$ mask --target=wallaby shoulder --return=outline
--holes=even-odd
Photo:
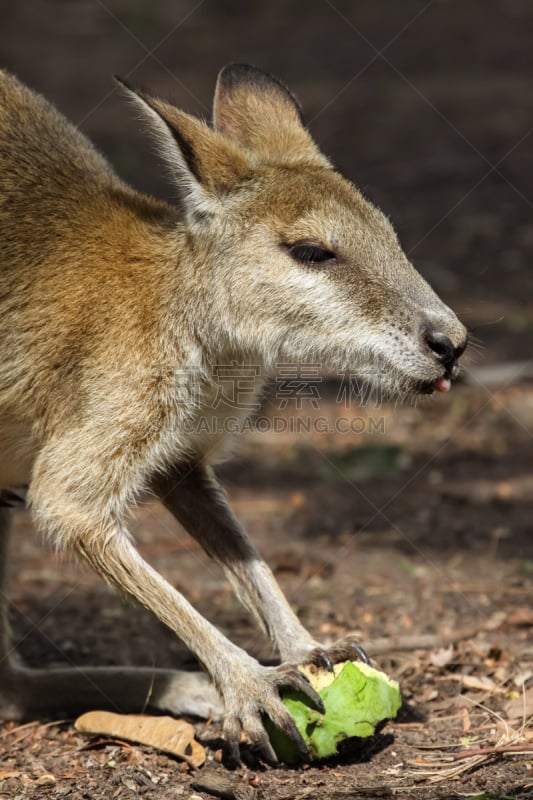
[[[165,203],[127,187],[87,139],[49,103],[5,71],[0,71],[0,336],[0,413],[4,420],[10,415],[42,421],[79,415],[108,372],[110,382],[126,382],[131,393],[137,384],[128,374],[128,363],[151,363],[166,356],[153,352],[154,342],[161,344],[163,327],[168,326],[168,296],[179,288],[178,264],[183,260],[176,236],[180,213]]]

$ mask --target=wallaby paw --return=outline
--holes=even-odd
[[[357,660],[367,664],[371,663],[370,659],[366,652],[359,642],[356,636],[352,634],[348,634],[329,647],[318,646],[309,652],[305,659],[306,663],[312,663],[319,667],[325,668],[329,671],[333,671],[333,665],[339,662]]]
[[[348,634],[329,646],[325,646],[310,638],[306,640],[294,643],[289,652],[284,652],[283,657],[291,663],[304,664],[313,664],[318,667],[332,671],[335,663],[350,660],[357,660],[370,664],[370,659],[359,641],[357,636],[353,634]]]
[[[233,679],[229,685],[219,687],[224,697],[226,709],[223,730],[227,746],[227,759],[230,765],[240,764],[239,746],[243,733],[266,762],[273,764],[278,761],[263,725],[263,719],[266,715],[273,723],[295,742],[301,761],[309,760],[308,749],[292,717],[282,702],[280,695],[280,689],[294,689],[305,694],[317,710],[324,712],[323,702],[304,675],[293,664],[282,664],[277,667],[264,667],[259,665],[251,671],[247,666],[246,671],[240,670],[237,679]]]
[[[306,648],[305,652],[298,652],[296,660],[302,664],[311,664],[329,671],[333,671],[333,665],[340,662],[351,660],[358,660],[368,664],[372,662],[354,634],[349,634],[328,647],[316,643]]]

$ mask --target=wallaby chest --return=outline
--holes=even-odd
[[[183,426],[188,449],[207,463],[214,463],[222,459],[235,437],[241,432],[248,418],[259,411],[261,395],[265,381],[262,368],[257,364],[243,362],[233,358],[226,362],[210,366],[211,375],[198,388],[198,392],[192,403],[192,410]]]

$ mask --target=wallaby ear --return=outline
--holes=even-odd
[[[206,212],[210,202],[229,191],[249,170],[249,164],[244,154],[231,141],[212,129],[204,122],[184,112],[167,102],[131,86],[115,75],[115,79],[141,109],[148,119],[151,131],[155,135],[160,153],[170,170],[180,189],[181,198],[189,209]]]
[[[274,77],[255,67],[243,64],[232,64],[223,68],[219,74],[215,92],[213,115],[213,124],[215,129],[262,159],[289,162],[306,160],[317,161],[323,166],[331,166],[320,152],[304,126],[300,104],[287,87]]]

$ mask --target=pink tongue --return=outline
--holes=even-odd
[[[435,391],[442,392],[446,392],[450,391],[451,387],[451,383],[450,378],[442,377],[435,380],[432,386]]]

